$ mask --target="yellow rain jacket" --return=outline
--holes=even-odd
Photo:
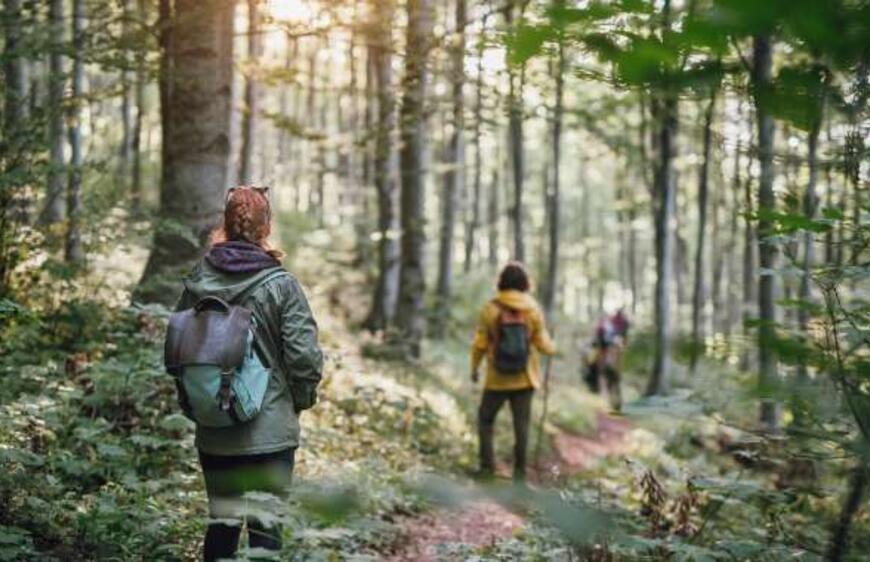
[[[496,331],[500,310],[496,304],[490,301],[483,308],[480,314],[479,321],[472,346],[471,359],[472,372],[476,372],[483,358],[487,356],[487,367],[484,386],[485,390],[520,390],[540,387],[540,367],[539,354],[552,355],[556,354],[556,347],[546,328],[540,307],[533,297],[525,292],[509,290],[499,292],[496,298],[503,305],[522,312],[527,323],[530,340],[530,356],[525,372],[516,374],[504,375],[497,372],[494,367],[494,345],[493,336]]]

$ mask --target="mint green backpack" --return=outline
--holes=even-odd
[[[227,302],[215,296],[206,296],[199,300],[193,308],[174,313],[170,318],[164,348],[164,361],[167,372],[175,378],[179,402],[185,415],[203,427],[226,427],[244,423],[254,418],[261,410],[271,374],[269,369],[261,360],[255,350],[255,320],[250,310]],[[268,275],[236,300],[241,302],[258,287],[268,281],[286,273],[279,271]]]

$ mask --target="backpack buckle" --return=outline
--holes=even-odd
[[[219,394],[220,399],[219,404],[219,409],[225,412],[229,411],[231,407],[231,384],[233,372],[232,370],[226,370],[221,372],[221,376]]]

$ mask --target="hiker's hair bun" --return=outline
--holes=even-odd
[[[218,243],[226,241],[243,241],[261,246],[279,260],[284,255],[281,251],[271,247],[268,240],[271,230],[271,208],[267,193],[269,188],[264,188],[249,186],[236,186],[227,192],[223,221],[221,225],[216,229],[212,237],[212,243]]]

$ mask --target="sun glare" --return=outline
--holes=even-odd
[[[267,5],[267,9],[275,19],[285,21],[304,21],[310,19],[313,15],[310,2],[303,0],[268,0]]]

